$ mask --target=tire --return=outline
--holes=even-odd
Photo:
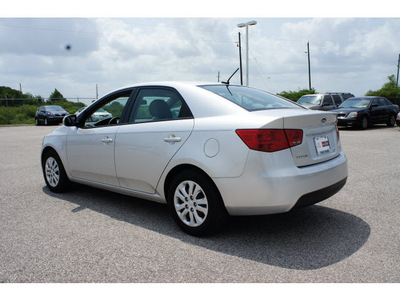
[[[360,129],[364,130],[368,128],[369,126],[369,121],[367,117],[363,117],[361,121],[360,128]]]
[[[167,195],[167,200],[169,208],[174,220],[183,231],[194,236],[204,236],[216,233],[226,222],[228,218],[228,214],[226,210],[219,192],[213,182],[207,177],[199,172],[192,170],[185,170],[173,178],[169,187]]]
[[[61,193],[66,191],[71,187],[71,183],[66,173],[60,158],[54,150],[49,150],[43,155],[42,164],[42,168],[43,174],[47,187],[53,192],[57,193]]]
[[[394,127],[396,123],[396,117],[395,115],[391,115],[389,120],[387,124],[388,127]]]
[[[35,125],[38,126],[39,124],[39,122],[37,118],[35,118]]]

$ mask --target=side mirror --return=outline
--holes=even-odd
[[[75,126],[77,126],[77,116],[73,114],[74,115],[69,115],[65,117],[64,116],[63,122],[64,126],[70,127]]]

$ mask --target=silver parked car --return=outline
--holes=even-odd
[[[296,102],[309,109],[327,111],[335,109],[344,101],[349,98],[355,96],[350,93],[328,93],[326,94],[316,94],[304,95]]]
[[[41,157],[44,179],[49,189],[54,192],[64,192],[73,181],[162,203],[167,203],[176,223],[186,232],[193,235],[206,235],[214,232],[222,226],[229,215],[255,215],[287,212],[296,208],[314,204],[336,194],[344,185],[347,178],[347,160],[342,150],[335,113],[309,110],[288,100],[263,91],[247,87],[224,84],[200,84],[172,82],[133,85],[113,92],[98,100],[78,115],[72,115],[64,119],[64,124],[44,138]],[[111,113],[112,117],[93,123],[90,116],[101,108]]]

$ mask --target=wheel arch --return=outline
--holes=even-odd
[[[164,181],[163,188],[164,196],[167,203],[168,201],[168,189],[171,183],[171,182],[176,175],[184,171],[188,170],[192,170],[201,174],[207,178],[214,186],[220,195],[223,202],[223,200],[222,195],[221,195],[219,190],[213,179],[203,170],[200,168],[194,165],[190,164],[182,164],[176,166],[170,170]]]
[[[66,172],[68,177],[69,177],[68,170],[67,172],[66,165],[66,160],[65,162],[64,158],[55,147],[48,145],[42,149],[41,156],[41,162],[42,168],[44,163],[44,158],[47,152],[48,153],[50,151],[54,151],[60,159]]]

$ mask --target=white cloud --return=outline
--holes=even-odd
[[[217,81],[217,71],[221,71],[221,79],[226,80],[239,65],[237,42],[239,30],[235,24],[251,19],[213,19],[207,18],[177,19],[167,18],[99,19],[0,19],[0,39],[8,42],[0,44],[0,84],[16,88],[22,83],[23,91],[46,97],[56,88],[67,97],[95,97],[95,84],[99,84],[100,95],[124,85],[137,82],[165,80],[184,80]],[[276,92],[308,88],[308,77],[306,45],[310,41],[312,84],[319,92],[334,91],[352,92],[358,95],[364,94],[370,89],[379,89],[388,76],[395,73],[397,60],[400,49],[400,40],[396,38],[400,29],[400,19],[289,19],[257,18],[258,24],[249,28],[250,42],[250,85]],[[242,29],[243,64],[245,61],[245,31]],[[239,83],[238,73],[230,82]],[[70,50],[65,49],[65,45],[72,45]]]

